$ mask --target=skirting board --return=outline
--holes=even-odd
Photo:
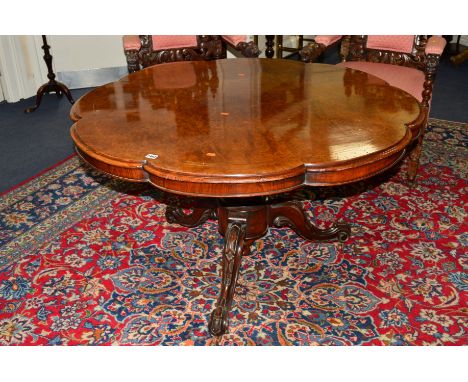
[[[57,73],[57,80],[65,84],[70,89],[76,89],[100,86],[117,80],[128,74],[128,70],[126,66],[124,67],[113,67],[93,69],[77,71],[65,71]]]

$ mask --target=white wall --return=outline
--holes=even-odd
[[[15,102],[35,95],[38,88],[47,81],[47,68],[43,58],[44,53],[42,49],[43,42],[41,36],[26,35],[22,36],[0,36],[0,81],[3,92],[1,100],[5,98],[7,102]],[[127,67],[122,45],[122,36],[118,35],[108,36],[68,36],[48,35],[47,39],[53,59],[53,68],[55,73],[90,72],[94,69],[107,68],[116,68]],[[60,80],[59,74],[56,79]]]
[[[122,35],[104,36],[69,36],[49,35],[47,37],[53,58],[53,64],[55,72],[70,71],[76,71],[101,68],[126,66],[125,56],[123,50],[122,39]]]
[[[15,102],[22,98],[32,97],[40,86],[47,81],[47,69],[42,57],[44,53],[41,48],[42,40],[40,36],[0,36],[0,70],[2,74],[0,81],[2,85],[4,98],[9,102]],[[53,65],[55,73],[90,72],[94,69],[127,67],[123,51],[121,35],[101,36],[73,36],[49,35],[48,40],[53,58]],[[284,36],[284,45],[295,46],[295,36]],[[265,49],[265,41],[264,36],[259,36],[259,47],[264,53]],[[461,37],[461,44],[468,46],[468,36]]]
[[[34,95],[38,87],[41,83],[41,75],[34,69],[39,66],[33,63],[38,61],[35,59],[36,51],[34,46],[30,52],[27,51],[32,45],[24,43],[28,37],[33,42],[32,36],[0,36],[0,73],[1,71],[0,81],[4,97],[9,102],[15,102],[21,99]]]

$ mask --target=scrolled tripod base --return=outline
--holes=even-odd
[[[52,80],[47,83],[43,84],[38,90],[36,96],[36,101],[34,106],[25,109],[25,113],[29,113],[33,112],[40,106],[44,93],[48,93],[55,92],[58,97],[61,97],[64,93],[70,103],[73,105],[74,101],[70,92],[66,85],[60,82]]]
[[[225,240],[222,258],[222,277],[219,295],[215,307],[210,316],[208,327],[210,333],[214,336],[220,336],[226,333],[229,327],[229,314],[233,300],[241,263],[242,257],[250,254],[250,246],[255,240],[264,236],[268,231],[269,227],[279,227],[286,226],[292,229],[304,239],[321,241],[338,240],[344,243],[350,236],[351,232],[349,224],[339,222],[329,229],[321,229],[312,224],[308,219],[300,203],[293,201],[269,205],[265,204],[241,206],[237,205],[233,206],[221,205],[215,209],[194,209],[192,213],[186,214],[179,209],[169,206],[165,212],[169,222],[191,227],[204,222],[210,218],[218,217],[218,230]]]
[[[191,228],[202,224],[211,218],[216,218],[215,210],[210,209],[194,208],[191,213],[184,213],[183,209],[171,206],[167,206],[165,215],[168,223],[176,223],[183,226]]]

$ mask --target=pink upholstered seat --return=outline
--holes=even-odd
[[[412,68],[395,65],[357,61],[350,61],[337,64],[340,66],[358,70],[371,74],[382,79],[393,86],[401,89],[412,95],[420,102],[422,101],[423,86],[425,78],[424,74],[422,71]]]

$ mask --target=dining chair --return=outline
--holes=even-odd
[[[425,35],[325,35],[317,37],[300,51],[301,59],[305,62],[313,62],[329,48],[334,45],[341,43],[340,50],[341,63],[337,65],[367,73],[378,77],[393,86],[403,90],[415,97],[420,104],[421,112],[417,120],[410,125],[414,143],[409,153],[408,172],[408,179],[412,183],[416,176],[418,170],[424,135],[428,121],[433,86],[437,68],[442,53],[446,44],[446,40],[438,36],[433,36],[429,38]]]

